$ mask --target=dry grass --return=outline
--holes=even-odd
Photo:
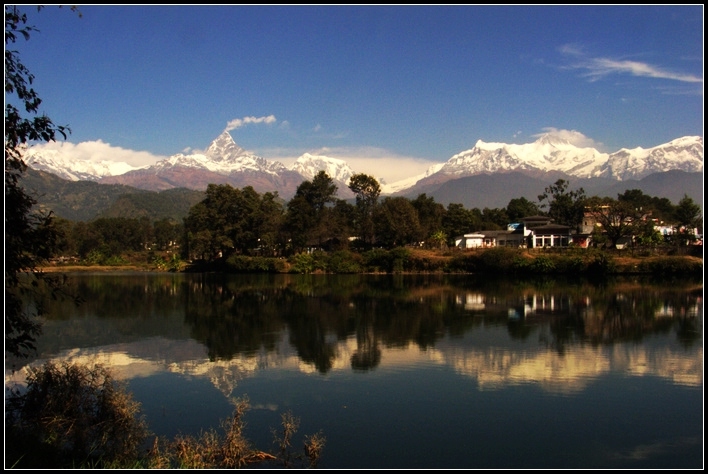
[[[289,412],[282,415],[282,432],[277,432],[275,441],[279,449],[277,455],[254,448],[244,436],[244,415],[249,408],[248,398],[236,400],[236,405],[232,416],[221,423],[223,435],[212,429],[202,432],[198,437],[179,435],[171,442],[156,438],[152,448],[148,454],[146,464],[150,468],[217,469],[227,469],[242,468],[254,465],[266,466],[271,465],[286,467],[298,467],[307,460],[308,467],[317,467],[326,439],[319,433],[306,438],[304,449],[305,456],[293,453],[291,447],[292,439],[299,425],[299,420]]]
[[[305,438],[303,455],[292,451],[292,441],[300,422],[289,412],[282,415],[282,431],[276,434],[277,453],[273,454],[254,448],[244,435],[244,416],[250,406],[247,398],[235,400],[233,415],[220,423],[222,432],[212,429],[203,432],[198,436],[177,436],[172,441],[156,437],[150,450],[141,454],[139,449],[150,434],[140,412],[140,404],[134,401],[123,385],[116,382],[108,368],[98,365],[92,367],[68,363],[58,364],[48,363],[40,368],[32,369],[27,378],[27,389],[21,394],[19,388],[12,391],[6,403],[6,463],[15,468],[70,468],[78,466],[86,468],[215,469],[229,469],[253,466],[316,467],[326,440],[320,433]]]

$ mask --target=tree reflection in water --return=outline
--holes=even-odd
[[[138,393],[157,432],[197,431],[228,415],[228,399],[246,394],[258,403],[253,426],[269,435],[269,415],[287,407],[328,435],[328,449],[323,457],[334,467],[427,466],[438,467],[656,467],[648,457],[646,461],[629,456],[625,464],[606,458],[607,452],[632,454],[660,441],[668,447],[689,439],[689,448],[669,451],[667,465],[694,467],[701,453],[702,366],[702,281],[650,281],[638,278],[617,278],[597,282],[544,279],[517,280],[456,275],[249,275],[136,273],[121,275],[70,275],[70,282],[85,302],[78,308],[69,302],[58,302],[50,308],[37,360],[21,361],[23,369],[44,360],[105,363]],[[6,372],[6,384],[23,376]],[[165,417],[164,408],[180,416]]]
[[[73,289],[85,301],[78,309],[69,303],[59,303],[49,309],[48,324],[78,315],[83,318],[97,317],[105,322],[99,334],[82,334],[81,326],[74,326],[70,334],[65,331],[44,344],[62,346],[64,336],[75,344],[82,339],[114,341],[116,332],[124,339],[149,337],[151,333],[181,338],[185,323],[191,337],[205,346],[211,361],[276,351],[284,333],[303,363],[313,365],[321,374],[330,371],[338,354],[338,347],[352,339],[356,347],[349,360],[352,369],[363,371],[374,369],[381,363],[382,348],[403,348],[414,345],[423,350],[435,347],[443,337],[459,337],[489,326],[505,327],[513,340],[525,341],[541,327],[548,327],[539,337],[543,344],[562,355],[570,346],[581,344],[596,346],[640,340],[650,335],[674,332],[682,345],[688,349],[702,340],[702,281],[649,281],[639,278],[620,278],[598,282],[543,279],[518,280],[456,275],[154,275],[134,274],[130,275],[76,275],[70,279]]]

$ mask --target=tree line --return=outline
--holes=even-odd
[[[530,216],[544,215],[579,232],[585,219],[590,215],[595,223],[593,241],[597,245],[612,247],[623,237],[633,238],[638,245],[652,246],[666,243],[666,238],[655,229],[658,222],[675,230],[676,243],[686,243],[696,236],[681,229],[702,228],[701,208],[686,195],[676,206],[666,198],[651,197],[636,189],[626,191],[615,199],[609,197],[585,196],[583,189],[570,190],[568,181],[560,179],[548,186],[535,203],[524,197],[511,199],[506,208],[467,209],[460,203],[451,203],[446,207],[424,192],[413,199],[400,196],[382,196],[378,180],[366,174],[354,174],[347,187],[355,194],[355,199],[348,201],[337,197],[338,187],[325,171],[320,171],[313,179],[303,181],[289,201],[282,201],[276,192],[257,193],[252,186],[235,188],[228,184],[210,184],[203,200],[191,207],[181,222],[170,218],[151,221],[147,218],[104,217],[88,222],[76,222],[55,218],[58,235],[58,255],[73,257],[90,263],[105,264],[125,253],[171,251],[182,259],[211,262],[236,255],[287,256],[316,249],[365,251],[374,247],[387,249],[406,246],[418,246],[437,249],[453,246],[455,237],[471,232],[506,229],[509,224]]]

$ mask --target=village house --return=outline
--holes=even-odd
[[[546,216],[531,216],[522,219],[517,223],[510,224],[506,230],[482,231],[466,234],[455,239],[455,246],[462,249],[485,248],[504,247],[531,248],[568,247],[572,241],[571,227],[551,223],[554,220]]]

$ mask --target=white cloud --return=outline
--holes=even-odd
[[[694,75],[671,71],[648,63],[629,60],[625,60],[602,57],[591,57],[584,52],[581,48],[575,45],[563,45],[559,49],[562,54],[573,57],[575,62],[568,67],[575,69],[585,70],[584,77],[588,77],[590,81],[596,81],[613,74],[628,74],[640,77],[647,77],[673,80],[681,82],[696,83],[703,83],[703,78]]]
[[[68,142],[51,142],[34,145],[32,148],[38,150],[54,150],[63,155],[69,155],[74,159],[99,163],[104,161],[117,162],[124,162],[134,167],[139,167],[151,165],[169,157],[157,155],[144,151],[136,151],[113,146],[100,140],[95,141],[89,141],[76,144]]]
[[[549,135],[566,141],[573,145],[582,148],[595,148],[599,150],[603,149],[604,145],[586,136],[580,132],[573,130],[558,129],[553,127],[546,127],[542,133],[531,136],[535,139],[545,135]]]
[[[347,162],[356,173],[364,173],[391,183],[423,173],[436,163],[431,161],[420,158],[400,155],[385,149],[374,147],[324,147],[318,149],[310,150],[306,153],[340,159]],[[298,157],[305,153],[303,150],[281,149],[257,149],[256,154],[270,160],[278,161],[289,167]]]
[[[234,119],[228,122],[225,131],[231,131],[238,128],[248,124],[256,124],[261,123],[270,124],[276,122],[276,119],[274,115],[268,115],[270,116],[259,117],[255,117],[251,116],[238,119]]]

